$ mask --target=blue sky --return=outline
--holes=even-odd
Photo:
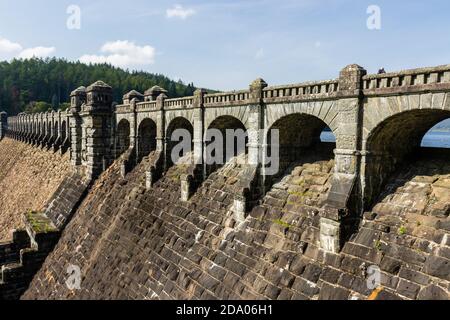
[[[445,0],[400,0],[394,1],[366,0],[225,0],[153,1],[135,0],[126,1],[108,0],[46,0],[36,1],[14,0],[0,0],[0,60],[33,55],[63,57],[70,60],[97,61],[109,61],[119,66],[159,73],[204,87],[222,90],[243,89],[255,78],[262,77],[271,85],[335,78],[346,64],[358,63],[372,73],[383,67],[388,71],[450,63],[450,39],[447,35],[450,30],[450,21],[447,16],[450,11],[450,2]],[[381,10],[381,30],[368,30],[366,23],[369,16],[366,11],[369,5],[377,5]],[[81,29],[69,30],[66,25],[69,16],[66,12],[69,5],[77,5],[81,11]]]

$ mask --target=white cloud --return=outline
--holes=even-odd
[[[4,38],[0,38],[0,52],[5,53],[17,53],[17,52],[22,50],[22,46],[20,44],[16,43]]]
[[[183,6],[177,4],[172,8],[166,10],[166,14],[167,18],[179,18],[184,20],[185,19],[197,13],[196,12],[194,9],[188,9],[183,8]]]
[[[19,58],[26,59],[35,58],[33,57],[40,58],[44,58],[49,56],[55,51],[55,47],[49,47],[37,46],[39,47],[30,48],[23,50],[18,56]]]
[[[107,42],[102,46],[100,51],[105,54],[101,55],[84,55],[79,58],[80,62],[88,64],[90,63],[95,64],[104,63],[108,63],[115,66],[124,68],[127,67],[139,66],[153,64],[155,60],[155,49],[149,45],[139,46],[132,42],[126,40],[122,41]]]
[[[55,47],[47,47],[39,46],[31,48],[26,48],[24,49],[22,45],[0,37],[0,58],[8,60],[14,58],[25,59],[29,59],[35,57],[40,58],[44,58],[49,56],[55,51]]]

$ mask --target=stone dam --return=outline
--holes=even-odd
[[[74,90],[71,95],[71,108],[66,111],[10,116],[0,112],[0,299],[224,299],[337,300],[450,299],[450,149],[420,147],[422,138],[431,127],[450,117],[450,65],[371,75],[358,65],[349,65],[341,70],[337,79],[280,86],[268,86],[264,80],[257,79],[245,90],[211,94],[199,88],[191,97],[171,99],[163,88],[155,86],[142,94],[134,90],[126,94],[120,104],[112,102],[112,88],[102,81]],[[228,129],[247,131],[244,149],[224,158],[225,163],[212,165],[205,161],[211,141],[206,136],[211,128],[223,133]],[[179,128],[189,132],[191,149],[178,161],[172,161],[171,155],[176,146],[171,138]],[[273,152],[271,129],[278,129],[278,172],[270,175],[261,158]],[[332,131],[336,142],[322,142],[320,136],[324,129]],[[225,134],[224,145],[234,138]],[[78,271],[79,281],[70,282]]]

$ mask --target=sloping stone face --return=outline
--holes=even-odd
[[[409,299],[448,299],[450,279],[449,252],[450,237],[449,219],[450,209],[449,205],[450,189],[450,167],[448,161],[449,153],[441,150],[439,156],[426,152],[394,174],[381,196],[380,201],[373,207],[372,211],[365,214],[365,218],[359,231],[354,240],[347,244],[344,251],[359,259],[368,260],[381,267],[382,272],[382,284],[390,294],[394,294]]]
[[[121,178],[119,165],[115,164],[101,176],[65,231],[55,250],[49,257],[22,299],[266,299],[365,299],[369,297],[377,299],[448,299],[449,290],[449,245],[448,210],[441,208],[449,194],[439,188],[448,188],[448,162],[438,158],[433,161],[418,160],[397,173],[386,188],[385,193],[371,212],[366,213],[360,229],[338,254],[325,252],[319,248],[319,208],[326,197],[334,164],[331,155],[309,154],[288,168],[284,177],[276,183],[257,206],[244,218],[233,214],[233,194],[235,186],[245,179],[239,165],[232,161],[210,175],[188,202],[180,202],[180,177],[186,170],[181,166],[173,166],[149,191],[145,190],[144,171],[152,160],[146,159],[124,178]],[[81,290],[69,290],[65,283],[68,277],[67,268],[70,264],[79,266],[82,273]],[[381,275],[377,293],[367,285],[372,265],[380,268]],[[417,204],[427,203],[416,210],[407,198]]]
[[[28,210],[40,211],[44,208],[46,204],[65,177],[69,175],[71,171],[70,163],[68,159],[68,155],[61,156],[60,154],[31,147],[30,145],[7,138],[4,138],[0,143],[0,240],[4,240],[11,237],[13,229],[18,229],[24,227],[21,217]]]

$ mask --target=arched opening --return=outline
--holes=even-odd
[[[279,173],[272,176],[274,178],[280,175],[284,174],[285,170],[291,166],[291,164],[308,159],[313,162],[323,160],[329,160],[334,158],[333,151],[336,147],[336,140],[334,134],[324,121],[314,116],[306,114],[296,113],[281,118],[272,125],[267,134],[267,144],[268,148],[267,152],[269,157],[273,157],[273,150],[276,150],[274,144],[276,140],[272,141],[274,133],[278,133],[279,139],[278,143],[279,149]]]
[[[56,121],[54,124],[53,129],[54,127],[53,135],[53,139],[56,140],[58,138],[59,130],[58,122]]]
[[[128,120],[124,119],[122,119],[119,123],[117,127],[116,142],[116,155],[117,157],[124,153],[130,146],[130,124]]]
[[[167,128],[166,135],[167,140],[166,159],[166,163],[168,167],[176,163],[182,158],[192,153],[193,149],[193,127],[191,123],[185,118],[181,117],[177,117],[171,121]]]
[[[152,120],[146,117],[140,124],[138,130],[138,153],[139,161],[144,157],[149,155],[152,151],[156,150],[156,140],[157,132],[156,123]]]
[[[207,173],[209,174],[225,164],[232,158],[248,153],[248,137],[247,130],[243,123],[237,118],[230,116],[220,116],[211,123],[205,133],[206,149],[206,155]]]
[[[66,140],[67,134],[66,121],[62,121],[61,126],[61,143],[64,143]]]
[[[421,109],[403,112],[393,116],[385,120],[376,126],[369,135],[366,142],[366,149],[368,153],[366,157],[364,170],[365,176],[364,194],[365,200],[365,207],[370,208],[380,196],[385,186],[398,170],[401,170],[415,163],[407,174],[402,179],[405,181],[414,177],[420,170],[421,160],[425,160],[430,163],[436,160],[441,163],[442,157],[450,159],[450,149],[444,147],[444,145],[438,141],[433,142],[434,146],[430,146],[430,137],[427,133],[437,124],[450,117],[450,111],[440,110]],[[442,130],[440,139],[445,135],[444,129]],[[447,145],[450,139],[447,139]]]

